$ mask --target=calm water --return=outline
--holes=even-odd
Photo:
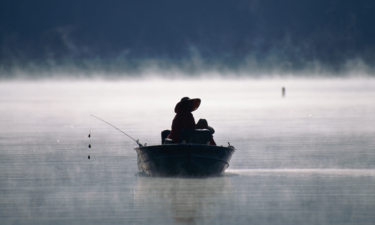
[[[4,82],[0,84],[0,224],[299,224],[375,224],[375,79],[319,80],[292,80],[270,79],[266,80],[224,80],[162,81],[158,80],[107,82]],[[170,128],[175,104],[184,96],[202,98],[202,104],[194,114],[195,119],[206,118],[216,131],[214,138],[218,145],[227,145],[228,141],[237,149],[227,170],[222,176],[202,179],[150,178],[137,173],[135,143],[117,130],[89,115],[93,114],[106,120],[140,141],[149,145],[160,143],[160,131]],[[286,98],[281,98],[281,89],[286,86]],[[91,132],[92,138],[86,136]]]

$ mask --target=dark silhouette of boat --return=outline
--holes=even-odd
[[[191,135],[186,139],[181,139],[183,143],[175,144],[166,144],[151,146],[143,146],[135,147],[138,157],[137,162],[139,171],[150,176],[169,176],[196,177],[218,175],[225,171],[225,169],[229,167],[229,162],[235,151],[235,147],[229,145],[228,147],[208,145],[207,138],[198,137],[197,134],[201,135],[203,132],[197,131],[193,136]],[[190,143],[192,142],[202,142],[200,143]]]
[[[229,162],[236,149],[232,146],[226,147],[189,143],[187,144],[182,144],[160,145],[135,147],[138,157],[137,161],[139,171],[149,175],[150,176],[191,176],[195,177],[215,175],[221,174],[225,169],[229,167]]]

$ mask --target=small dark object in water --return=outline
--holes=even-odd
[[[90,139],[91,135],[91,134],[89,134],[88,136]]]
[[[90,159],[90,155],[88,155],[88,159]]]
[[[282,97],[285,97],[285,87],[282,87]]]
[[[91,144],[89,144],[88,147],[91,148]]]

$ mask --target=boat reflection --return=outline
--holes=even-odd
[[[225,174],[220,176],[201,179],[167,178],[158,178],[138,176],[138,184],[135,189],[134,202],[136,207],[142,210],[144,218],[151,218],[151,216],[156,214],[160,217],[164,217],[164,222],[168,216],[171,223],[184,224],[195,224],[212,219],[220,212],[220,205],[217,204],[218,198],[223,201],[233,195],[233,189],[230,183],[228,175]]]

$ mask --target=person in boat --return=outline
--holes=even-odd
[[[195,119],[194,118],[192,114],[192,112],[196,110],[199,106],[201,102],[200,98],[190,99],[189,97],[185,97],[181,99],[181,101],[176,104],[175,108],[175,112],[176,114],[172,122],[172,128],[170,134],[166,137],[171,140],[175,143],[179,143],[180,141],[180,134],[182,129],[196,129]]]
[[[213,138],[213,133],[214,135],[215,131],[211,126],[208,126],[208,123],[206,119],[199,119],[198,123],[196,125],[196,129],[206,129],[210,131],[211,135],[210,141],[210,145],[212,145],[216,146],[216,144]]]

